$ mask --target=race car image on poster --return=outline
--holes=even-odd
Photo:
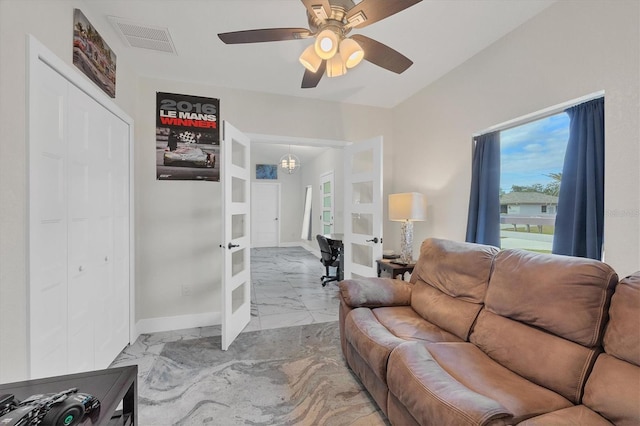
[[[201,148],[183,147],[185,146],[174,149],[174,151],[164,151],[163,164],[166,166],[176,166],[199,167],[214,167],[215,163],[215,155],[205,153]]]

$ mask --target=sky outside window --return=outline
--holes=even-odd
[[[500,187],[503,192],[511,192],[513,185],[528,186],[539,184],[546,185],[554,180],[546,175],[553,173],[562,173],[565,152],[569,135],[569,116],[564,112],[552,116],[502,131],[500,135],[501,151],[501,168]]]

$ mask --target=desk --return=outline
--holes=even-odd
[[[87,417],[80,425],[110,425],[113,417],[122,417],[114,424],[137,425],[137,372],[138,366],[129,366],[46,378],[5,384],[0,384],[0,394],[13,394],[15,398],[21,401],[32,395],[60,392],[72,388],[78,388],[78,392],[87,393],[99,399],[100,403],[100,408],[96,415]],[[115,412],[121,401],[123,405],[122,412]]]
[[[406,272],[412,273],[416,263],[414,263],[403,265],[392,263],[392,259],[376,259],[377,267],[377,274],[380,278],[382,271],[391,274],[391,277],[394,278],[398,275],[402,275]]]

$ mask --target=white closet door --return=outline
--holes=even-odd
[[[113,203],[113,230],[112,277],[115,297],[111,307],[113,338],[110,351],[112,355],[108,362],[112,362],[114,357],[129,343],[130,267],[130,252],[129,245],[130,225],[129,221],[130,215],[130,196],[129,155],[130,151],[129,138],[129,125],[111,113],[111,166],[113,173],[112,185]]]
[[[29,40],[29,330],[30,376],[34,378],[106,368],[129,342],[130,308],[130,151],[130,121],[91,87],[87,87],[82,77],[75,84],[77,71],[70,69],[34,40]]]
[[[92,228],[95,222],[92,216],[91,197],[93,189],[90,182],[93,153],[91,147],[90,133],[95,105],[93,101],[73,85],[69,85],[67,158],[68,180],[68,248],[69,252],[68,269],[68,356],[69,373],[85,371],[94,369],[94,352],[93,343],[94,339],[93,314],[96,305],[87,301],[96,301],[96,268],[91,254]]]
[[[31,376],[36,377],[47,375],[65,374],[67,370],[67,316],[68,312],[67,295],[67,222],[66,159],[67,81],[44,64],[39,61],[32,71],[36,77],[30,88],[30,122],[39,124],[30,127],[29,184],[30,195],[29,212],[30,218],[29,247],[30,289],[29,287]]]
[[[98,272],[98,280],[97,295],[102,301],[96,314],[95,323],[96,340],[95,347],[96,368],[106,368],[127,344],[129,335],[129,254],[128,247],[129,225],[128,216],[129,212],[128,169],[128,126],[108,111],[102,108],[95,115],[100,118],[99,130],[95,133],[101,134],[97,141],[95,163],[97,183],[100,187],[95,195],[94,212],[96,219],[94,254]]]

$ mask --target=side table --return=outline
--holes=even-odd
[[[415,263],[408,264],[404,265],[395,263],[392,263],[393,259],[376,259],[377,267],[377,274],[380,278],[382,271],[389,273],[393,279],[398,275],[402,275],[406,272],[412,273],[415,266]]]
[[[84,419],[81,425],[137,425],[137,365],[132,366],[120,367],[75,374],[45,378],[5,384],[0,384],[0,394],[13,394],[15,398],[21,401],[32,395],[38,394],[55,393],[72,388],[78,388],[78,392],[90,394],[100,400],[100,407],[99,412]],[[122,401],[122,412],[115,412]]]

